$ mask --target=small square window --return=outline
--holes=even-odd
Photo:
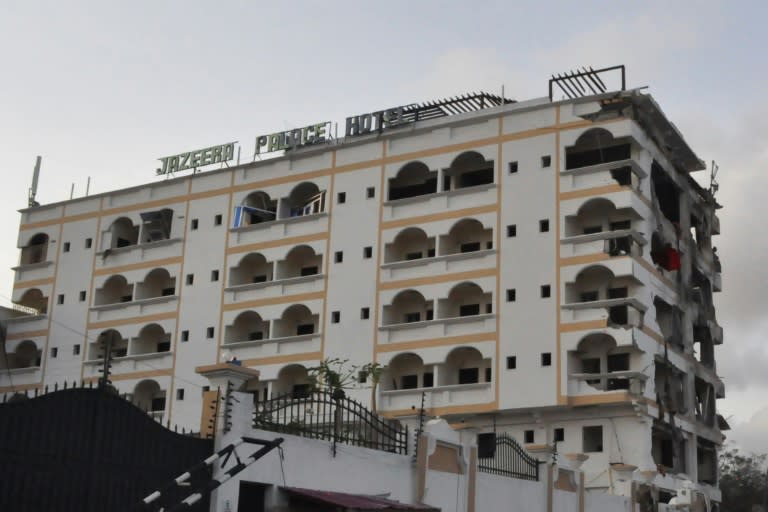
[[[71,246],[70,242],[64,242],[63,247],[63,252],[70,252]]]
[[[52,347],[50,351],[51,356],[49,357],[53,358],[56,358],[58,354],[58,348],[56,347]]]
[[[217,226],[221,225],[222,223],[223,218],[222,214],[216,214],[214,218],[214,225]]]
[[[598,425],[599,426],[587,426],[583,427],[583,453],[598,452],[603,452],[603,427]]]
[[[207,339],[211,339],[215,337],[214,336],[215,331],[214,327],[208,327],[206,330],[206,337]]]
[[[534,430],[525,430],[524,433],[524,441],[527,445],[528,444],[534,443],[535,437],[534,432],[535,434]]]
[[[364,320],[369,319],[370,315],[370,308],[366,307],[362,308],[361,309],[360,318]]]
[[[187,273],[185,283],[186,281],[186,285],[193,285],[194,281],[194,274],[188,274]]]
[[[344,204],[346,200],[346,193],[344,192],[339,192],[337,195],[337,203],[340,204]]]
[[[214,282],[215,282],[219,280],[219,270],[212,270],[211,273],[211,281]]]
[[[550,155],[546,155],[541,157],[541,163],[543,168],[547,168],[551,166],[551,157]]]
[[[80,346],[79,344],[75,344],[73,347],[73,355],[79,355],[80,353]]]
[[[541,365],[544,366],[551,366],[551,353],[542,353],[541,356]]]
[[[488,314],[492,314],[493,312],[493,308],[491,303],[487,303],[485,306],[485,313]]]
[[[92,246],[92,238],[86,238],[85,241],[85,247],[86,249],[90,249]]]
[[[340,321],[340,312],[338,311],[334,311],[331,315],[331,323],[339,323]]]
[[[192,219],[190,225],[190,229],[192,230],[196,230],[198,229],[199,221],[198,219]]]
[[[57,304],[62,305],[60,304],[64,304],[64,298],[65,298],[64,294],[59,294],[57,297]]]
[[[549,298],[551,295],[551,289],[550,285],[542,285],[541,288],[541,297],[544,298]]]
[[[375,187],[368,187],[366,190],[366,196],[369,200],[370,199],[375,197]]]
[[[84,302],[86,299],[87,294],[85,290],[79,292],[79,300],[80,302]]]
[[[506,361],[506,365],[507,369],[516,369],[516,356],[507,356]]]
[[[179,400],[184,400],[184,398],[185,390],[182,388],[180,388],[176,390],[176,399]]]
[[[188,342],[189,340],[189,331],[187,330],[183,330],[181,333],[181,341],[184,342]]]
[[[366,247],[365,246],[363,252],[364,254],[364,258],[366,259],[370,259],[372,256],[372,247],[370,246]]]
[[[517,232],[516,231],[516,225],[514,224],[507,226],[507,237],[516,237]]]
[[[506,292],[506,298],[507,302],[512,302],[516,301],[516,289],[507,289]]]
[[[509,172],[510,174],[517,173],[518,171],[518,162],[516,161],[511,161],[513,162],[509,162]]]
[[[549,230],[549,220],[547,219],[543,219],[539,221],[539,226],[540,232],[548,232]]]
[[[564,442],[565,437],[564,434],[564,428],[555,428],[553,432],[555,442]]]
[[[339,263],[343,262],[343,251],[336,251],[334,257],[334,259],[335,263]]]

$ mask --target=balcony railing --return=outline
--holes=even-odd
[[[51,278],[53,275],[54,266],[53,261],[42,261],[44,262],[24,264],[11,268],[16,272],[15,281],[24,281]]]
[[[269,338],[260,340],[232,341],[226,342],[222,344],[222,348],[230,351],[241,360],[254,358],[258,358],[277,355],[298,354],[309,353],[319,351],[322,337],[322,333],[311,333],[313,334],[300,335],[275,338]]]
[[[496,250],[491,249],[452,254],[412,260],[405,260],[382,264],[382,281],[391,281],[460,272],[496,267]]]
[[[169,312],[176,310],[177,295],[168,295],[143,299],[94,306],[90,308],[91,316],[91,321],[99,321],[128,318],[137,316]]]
[[[648,309],[645,305],[637,299],[632,297],[625,298],[609,299],[585,302],[571,303],[562,305],[563,310],[570,312],[570,318],[565,318],[564,321],[569,322],[575,322],[595,320],[607,320],[609,324],[617,325],[627,327],[639,327],[642,325],[643,313]]]
[[[225,304],[261,299],[264,298],[322,291],[324,287],[325,274],[314,274],[312,275],[295,277],[255,283],[250,283],[232,286],[225,288]]]
[[[99,268],[112,267],[133,264],[146,261],[162,259],[181,256],[183,249],[183,238],[177,237],[148,242],[106,249],[102,251],[97,252],[96,266]]]
[[[388,201],[384,203],[383,217],[385,221],[407,218],[441,211],[454,210],[491,204],[496,202],[496,184],[486,184],[451,190]]]
[[[561,239],[561,245],[565,247],[561,256],[577,256],[603,253],[613,256],[629,255],[637,257],[642,256],[642,247],[648,243],[645,237],[636,230],[630,229],[626,230],[604,231],[603,232],[565,237]]]
[[[114,374],[121,374],[153,369],[162,369],[171,368],[173,351],[165,351],[163,352],[157,352],[141,354],[131,354],[120,357],[112,357],[110,362],[111,366],[111,372]],[[103,363],[103,358],[89,359],[84,362],[85,370],[85,376],[90,377],[101,376],[100,370]],[[148,364],[141,364],[144,362]]]
[[[483,314],[470,316],[438,319],[425,321],[384,325],[379,327],[380,343],[392,343],[423,339],[428,339],[477,333],[494,332],[496,328],[495,314]]]
[[[420,407],[422,393],[426,393],[424,403],[427,408],[445,407],[455,405],[468,405],[488,403],[494,400],[492,382],[483,382],[481,383],[448,385],[432,387],[381,391],[381,402],[380,409],[384,411],[391,410],[410,410],[414,407]]]
[[[246,226],[229,228],[233,236],[229,239],[232,246],[256,243],[283,238],[315,234],[328,231],[329,219],[327,212],[321,212],[274,220],[253,224]]]
[[[618,391],[625,390],[634,395],[640,395],[644,392],[646,383],[648,376],[641,372],[633,371],[615,371],[617,372],[597,373],[573,373],[569,375],[569,395],[589,395],[597,392]]]
[[[570,169],[561,170],[561,177],[570,177],[570,183],[565,184],[561,191],[568,191],[594,188],[609,185],[617,185],[628,186],[636,190],[640,187],[640,181],[649,175],[634,159],[621,160]]]

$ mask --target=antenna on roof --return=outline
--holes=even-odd
[[[37,191],[40,170],[42,157],[37,155],[33,174],[32,185],[28,192],[28,207],[32,207],[39,206],[39,203],[35,199]]]
[[[716,179],[719,169],[719,167],[713,159],[711,165],[710,183],[709,190],[710,193],[713,198],[719,189],[719,184]]]

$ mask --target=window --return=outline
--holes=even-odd
[[[56,358],[58,354],[58,348],[56,347],[52,347],[50,351],[51,357],[52,358]]]
[[[585,291],[587,292],[581,292],[579,298],[581,303],[582,302],[591,302],[599,300],[599,298],[598,291]]]
[[[331,323],[339,323],[340,321],[340,312],[338,311],[334,311],[331,315]]]
[[[434,385],[434,373],[432,372],[425,372],[423,375],[423,387],[433,387]]]
[[[479,315],[480,313],[480,304],[470,304],[468,305],[463,305],[459,307],[459,316],[461,317]]]
[[[583,429],[583,453],[598,452],[603,452],[603,430],[602,426],[585,426]]]
[[[421,252],[410,252],[412,253],[408,253],[404,256],[406,261],[411,261],[421,259],[423,256]]]
[[[362,384],[366,383],[368,374],[368,372],[364,371],[359,371],[358,374],[358,382]]]
[[[80,302],[84,302],[86,299],[86,297],[87,295],[85,290],[79,292],[79,300]]]
[[[506,368],[509,369],[516,369],[516,356],[508,356],[506,359]]]
[[[171,347],[170,342],[165,341],[167,342],[161,342],[156,344],[156,352],[160,353],[163,352],[169,352]]]
[[[216,214],[214,218],[214,225],[217,226],[221,225],[222,223],[223,218],[221,214]]]
[[[557,442],[563,442],[565,438],[564,433],[564,428],[555,428],[553,433],[554,435],[554,441]]]
[[[541,356],[541,365],[546,367],[547,366],[551,366],[551,353],[542,353]]]
[[[526,444],[530,444],[535,442],[534,430],[525,430],[524,433],[524,441]]]
[[[507,237],[516,237],[516,225],[514,224],[510,225],[507,225]]]
[[[70,252],[71,245],[70,242],[64,242],[63,247],[63,252]]]
[[[487,303],[485,309],[485,313],[488,314],[492,314],[493,312],[493,306],[491,303]]]
[[[420,313],[418,312],[413,312],[411,313],[406,313],[404,317],[404,322],[407,323],[419,322],[421,319]]]
[[[613,299],[628,298],[628,287],[617,287],[613,288],[608,288],[608,299]]]
[[[414,389],[418,388],[418,375],[405,375],[401,377],[401,389]]]
[[[364,320],[365,320],[369,319],[370,315],[370,309],[367,307],[363,307],[365,308],[361,308],[360,318]]]
[[[540,232],[548,232],[549,230],[549,220],[547,219],[543,219],[539,221],[539,226]]]
[[[179,400],[184,400],[184,389],[182,388],[180,388],[176,390],[176,399]]]
[[[256,341],[263,340],[264,336],[264,335],[263,331],[252,331],[254,332],[249,332],[247,336],[248,341]]]
[[[551,295],[551,289],[550,285],[542,285],[541,288],[541,297],[544,298],[549,298]]]
[[[337,195],[337,203],[340,204],[344,204],[346,200],[346,193],[344,192],[339,192]]]
[[[465,253],[479,251],[481,247],[480,242],[468,242],[470,243],[465,243],[460,245],[460,251],[461,253]]]
[[[301,324],[297,326],[296,333],[297,336],[304,335],[314,334],[315,327],[314,324]]]
[[[433,320],[434,318],[434,311],[430,309],[426,311],[426,320],[429,321]]]
[[[194,274],[187,274],[186,277],[186,285],[193,285],[194,281]]]
[[[57,297],[57,304],[62,305],[60,304],[64,304],[64,294],[59,294]]]
[[[427,253],[427,257],[429,258],[431,257],[435,257],[435,255],[436,253],[434,248],[430,248],[432,249],[428,249]]]
[[[181,333],[181,341],[184,342],[188,342],[189,340],[189,331],[187,330],[183,330]]]
[[[366,246],[368,247],[364,247],[363,253],[365,259],[370,259],[372,256],[372,247],[370,246]]]
[[[625,371],[629,371],[630,367],[630,361],[628,353],[621,353],[617,354],[609,354],[607,357],[607,371],[610,372]]]
[[[190,229],[193,230],[197,230],[198,228],[199,223],[198,219],[193,219],[191,220]]]
[[[366,198],[370,199],[375,197],[375,187],[368,187],[366,190]]]
[[[300,273],[301,277],[302,276],[318,275],[318,266],[311,266],[307,267],[302,267]],[[268,276],[264,275],[259,276],[255,276],[253,282],[266,282]],[[260,280],[255,280],[258,278]]]
[[[211,281],[214,282],[215,282],[219,280],[219,270],[212,270],[211,273]]]
[[[610,230],[614,231],[617,230],[627,230],[631,229],[631,220],[624,220],[626,221],[621,221],[611,222],[609,225]]]
[[[511,161],[513,162],[509,162],[508,166],[510,175],[511,174],[519,172],[518,171],[518,162],[516,161]]]
[[[479,382],[479,368],[463,368],[459,369],[458,376],[458,384],[473,384]]]
[[[485,382],[491,382],[492,380],[492,369],[491,367],[487,367],[486,369],[485,367]]]
[[[514,302],[516,299],[516,289],[507,289],[506,292],[506,298],[507,302]]]
[[[208,327],[206,330],[206,337],[207,339],[211,339],[215,337],[214,336],[215,331],[214,327]]]
[[[595,226],[583,227],[583,233],[584,235],[600,233],[602,232],[602,226],[598,225]]]
[[[546,155],[541,157],[541,163],[543,168],[547,168],[551,166],[551,157],[550,155]]]
[[[92,238],[86,238],[85,241],[85,247],[86,249],[90,249],[92,246]]]
[[[334,259],[335,263],[339,263],[343,262],[343,251],[336,251],[334,257]]]
[[[80,346],[79,344],[75,344],[73,347],[73,355],[75,355],[75,356],[80,354]]]

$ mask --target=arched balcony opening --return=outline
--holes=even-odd
[[[176,279],[169,274],[168,270],[161,268],[156,268],[149,272],[141,283],[137,285],[136,299],[139,300],[167,296],[171,296],[175,295],[176,283]]]
[[[153,323],[145,326],[140,331],[138,336],[132,340],[131,351],[131,355],[149,354],[154,353],[168,352],[171,348],[171,334],[166,332],[162,326]]]
[[[133,222],[128,217],[120,217],[114,221],[110,227],[111,239],[110,248],[118,248],[136,245],[139,239],[139,232],[140,226],[134,226]]]
[[[40,263],[47,261],[47,254],[49,242],[49,236],[44,233],[37,233],[29,240],[28,244],[21,249],[21,265],[28,265]]]
[[[273,395],[282,395],[290,393],[296,398],[307,397],[311,390],[311,383],[307,369],[301,365],[296,364],[286,366],[279,371],[277,379],[273,382],[272,389]]]
[[[446,255],[472,252],[491,249],[493,248],[493,230],[490,228],[485,229],[481,222],[475,219],[462,219],[452,226],[448,234],[440,237],[440,255]]]
[[[589,302],[626,297],[628,290],[623,292],[613,289],[614,275],[612,271],[606,267],[601,265],[594,265],[583,269],[576,277],[575,282],[566,284],[566,303],[572,304],[574,303]]]
[[[440,319],[473,316],[492,313],[492,294],[489,292],[484,292],[481,287],[474,283],[469,282],[466,282],[455,285],[450,291],[447,298],[438,300],[438,317]]]
[[[393,300],[391,305],[384,306],[383,317],[383,325],[390,325],[433,320],[433,306],[432,301],[428,302],[420,292],[413,290],[404,290],[396,295]]]
[[[128,283],[126,278],[121,275],[115,275],[108,278],[105,282],[102,288],[96,290],[94,305],[105,305],[132,301],[134,285]]]
[[[225,328],[225,343],[234,343],[248,341],[254,341],[266,339],[270,338],[269,327],[269,322],[262,319],[260,315],[253,311],[245,311],[236,317],[233,323]]]
[[[386,373],[381,380],[381,391],[402,390],[433,387],[434,383],[434,374],[431,367],[425,367],[422,359],[418,355],[411,353],[404,353],[394,357],[387,367]]]
[[[435,256],[435,237],[429,237],[422,229],[414,227],[409,227],[398,233],[392,243],[386,244],[385,251],[385,263],[390,263],[394,262],[416,260]]]
[[[617,350],[617,342],[612,336],[602,333],[593,333],[584,337],[577,346],[577,350],[569,354],[569,360],[570,374],[593,388],[603,391],[624,390],[630,389],[631,380],[628,375],[619,373],[612,377],[608,374],[630,371],[631,353],[626,350]],[[589,377],[594,374],[594,378]]]
[[[230,268],[230,286],[234,286],[272,281],[273,279],[273,263],[268,261],[261,253],[249,253],[240,260],[237,266]]]
[[[257,191],[249,194],[243,201],[241,207],[241,217],[240,222],[235,222],[236,226],[245,226],[263,223],[272,221],[277,218],[277,199],[272,200],[266,192]]]
[[[424,163],[416,161],[417,162],[411,162],[402,167],[394,178],[389,179],[388,185],[389,185],[388,199],[389,201],[437,193],[437,171],[431,171]]]
[[[7,358],[0,358],[0,368],[8,369],[39,368],[41,364],[42,350],[38,348],[35,342],[31,340],[24,340],[16,347],[15,351],[6,354]]]
[[[165,410],[166,400],[166,393],[155,380],[142,380],[134,387],[132,403],[138,407],[150,413],[155,418],[161,417]]]
[[[652,198],[654,205],[659,208],[666,219],[675,224],[680,224],[680,201],[681,191],[675,182],[667,172],[658,162],[654,161],[651,168]]]
[[[293,248],[289,251],[285,258],[277,263],[277,279],[288,279],[303,276],[318,275],[322,266],[322,255],[316,254],[313,248],[305,245],[301,245]]]
[[[120,332],[114,329],[109,329],[100,333],[95,340],[89,344],[88,360],[99,360],[104,359],[108,344],[111,344],[111,356],[114,358],[124,357],[128,355],[128,339],[124,338]]]
[[[295,304],[286,309],[283,313],[280,319],[274,322],[274,337],[279,338],[314,334],[318,332],[319,319],[319,315],[313,314],[307,306],[300,304]]]
[[[630,159],[632,146],[631,139],[624,137],[615,139],[611,132],[603,128],[594,128],[586,131],[577,139],[574,145],[566,148],[566,169],[571,169]]]
[[[482,354],[476,349],[472,347],[458,347],[450,352],[447,357],[445,362],[439,370],[438,386],[442,386],[466,384],[474,384],[492,381],[491,368],[491,360],[488,358],[483,358]]]
[[[140,214],[142,220],[141,231],[141,235],[140,239],[142,243],[150,243],[158,241],[170,239],[173,217],[173,210],[165,208],[161,210],[145,212]]]
[[[566,237],[613,231],[632,229],[632,219],[636,216],[632,210],[624,208],[618,210],[612,201],[604,198],[593,198],[582,204],[575,216],[567,216],[565,224]]]
[[[309,182],[303,182],[295,187],[288,196],[282,200],[280,208],[281,212],[280,218],[286,218],[297,217],[321,213],[325,211],[325,191],[321,191],[316,184]]]
[[[454,190],[477,186],[485,185],[494,183],[494,161],[488,161],[480,154],[474,151],[470,151],[461,154],[455,158],[448,169],[444,170],[443,177],[444,182],[443,187],[444,191]]]
[[[40,314],[46,314],[48,305],[48,297],[44,296],[41,290],[33,288],[24,292],[20,299],[17,303],[22,306],[36,310]]]

